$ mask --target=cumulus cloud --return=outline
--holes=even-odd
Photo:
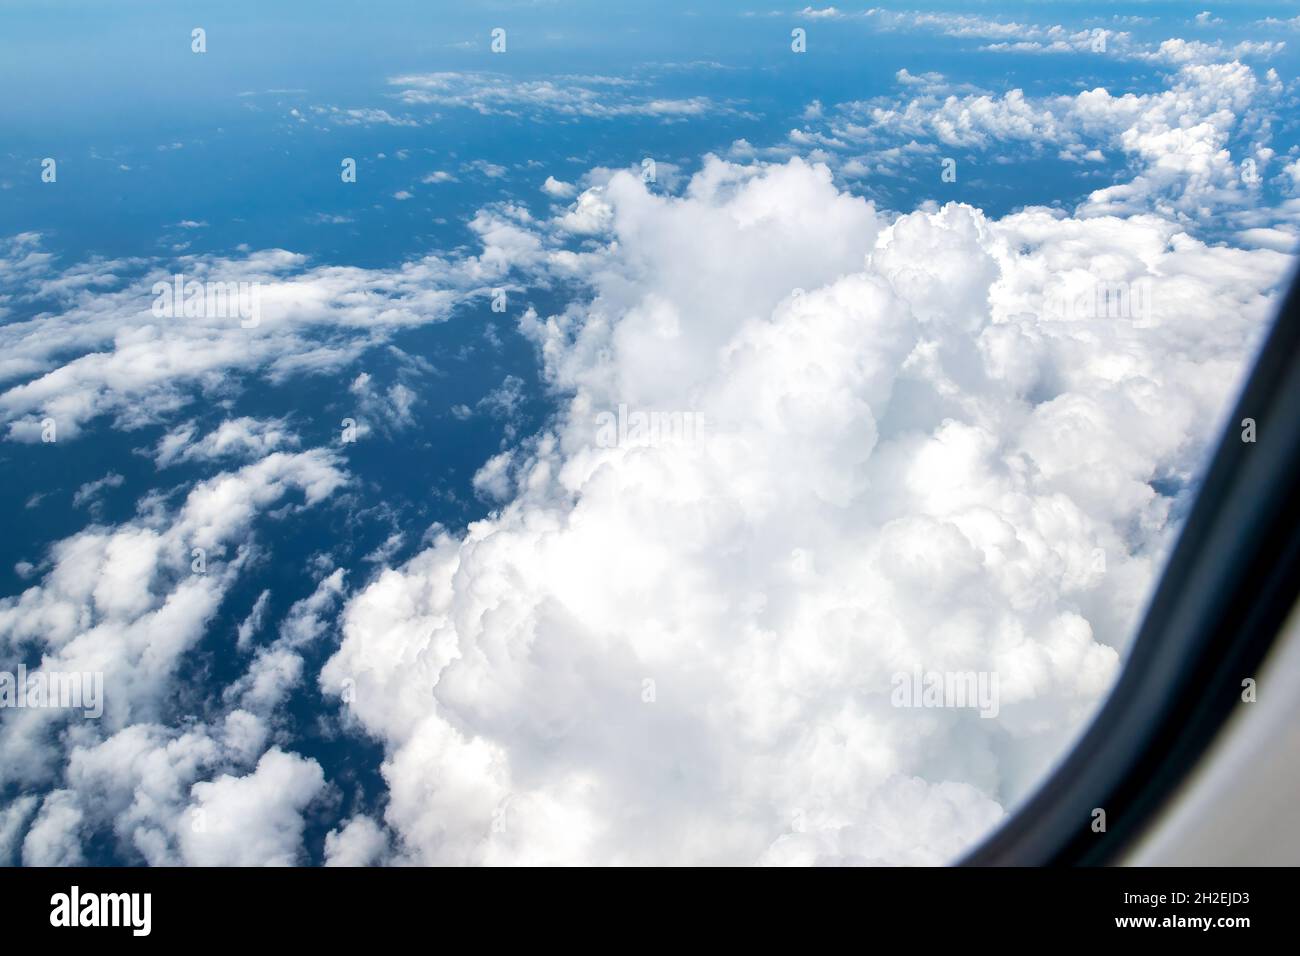
[[[0,600],[0,652],[8,661],[39,652],[41,673],[103,674],[103,719],[75,727],[74,738],[97,732],[111,734],[134,723],[162,719],[180,661],[202,637],[222,599],[254,552],[248,533],[255,516],[295,491],[306,508],[321,502],[347,481],[347,475],[333,454],[318,449],[294,454],[277,452],[233,472],[223,473],[194,485],[176,512],[170,514],[159,501],[146,498],[138,518],[113,527],[93,526],[51,545],[44,578],[18,596]],[[0,730],[0,785],[48,782],[58,771],[62,752],[49,738],[56,724],[80,719],[80,712],[48,708],[8,710]]]
[[[31,865],[74,865],[83,861],[81,848],[93,833],[111,833],[124,859],[139,859],[151,865],[288,865],[301,860],[302,812],[324,789],[323,772],[315,761],[267,745],[271,727],[265,718],[237,706],[209,721],[185,721],[173,726],[146,720],[125,725],[105,736],[83,729],[70,733],[63,788],[47,794],[22,843],[22,862]],[[0,821],[0,837],[13,822],[30,814],[35,797],[20,798]],[[303,622],[309,615],[303,605],[319,610],[322,602],[316,596],[296,605],[289,621]],[[300,647],[304,637],[288,625],[277,643]],[[257,690],[264,670],[254,665],[244,683]],[[352,856],[360,855],[365,846],[360,833],[354,835]]]
[[[1285,47],[1284,41],[1243,41],[1233,44],[1172,38],[1161,42],[1154,50],[1138,51],[1133,54],[1134,58],[1168,65],[1197,64],[1208,64],[1247,58],[1268,59],[1282,52]]]
[[[999,97],[983,94],[962,97],[950,96],[941,102],[927,99],[912,99],[901,109],[875,107],[871,111],[871,119],[875,124],[910,135],[928,134],[949,145],[985,145],[991,140],[1055,141],[1061,138],[1064,131],[1052,110],[1032,106],[1021,90],[1011,90]]]
[[[21,848],[22,838],[25,834],[28,822],[40,801],[36,795],[27,795],[18,797],[0,810],[0,865],[11,866],[20,862],[19,855]]]
[[[0,787],[25,789],[57,783],[32,814],[35,797],[21,798],[0,820],[0,849],[12,855],[17,834],[24,831],[21,860],[29,865],[74,865],[84,862],[83,846],[95,834],[112,834],[122,857],[157,865],[287,865],[301,858],[302,811],[324,788],[323,772],[315,762],[267,745],[275,709],[303,675],[302,651],[324,634],[343,588],[343,570],[323,576],[313,594],[295,603],[281,621],[277,638],[251,655],[244,675],[224,689],[225,707],[176,714],[177,699],[187,697],[179,673],[234,583],[257,554],[252,522],[274,507],[277,515],[320,504],[349,480],[335,454],[320,449],[291,453],[272,450],[267,423],[239,420],[234,431],[217,430],[196,443],[200,459],[219,458],[253,434],[263,455],[257,461],[198,482],[173,511],[158,497],[145,496],[136,518],[113,527],[92,526],[51,546],[40,583],[0,603],[0,652],[6,660],[39,652],[39,673],[103,674],[103,718],[84,722],[77,711],[43,708],[5,711],[0,728]],[[235,651],[247,651],[260,628],[270,591],[263,591],[240,628]]]
[[[1120,130],[1117,138],[1123,150],[1138,162],[1139,173],[1132,181],[1097,190],[1088,198],[1086,209],[1094,213],[1157,211],[1167,215],[1204,215],[1226,207],[1255,205],[1255,194],[1249,175],[1243,175],[1245,162],[1263,162],[1258,155],[1233,157],[1230,146],[1234,136],[1251,135],[1262,144],[1267,142],[1266,107],[1261,103],[1279,95],[1282,88],[1276,73],[1270,70],[1262,81],[1243,63],[1185,66],[1169,90],[1143,96],[1114,97],[1102,88],[1081,94],[1075,100],[1076,113],[1085,124],[1113,122]]]
[[[325,865],[330,866],[369,866],[381,862],[387,850],[387,837],[383,829],[368,817],[359,815],[349,820],[344,827],[327,833],[325,848]]]
[[[262,756],[253,772],[240,778],[225,774],[213,781],[193,785],[194,801],[187,814],[193,825],[181,831],[181,848],[186,864],[205,866],[290,866],[300,862],[304,809],[324,789],[324,778],[319,763],[274,747]]]
[[[576,192],[576,188],[573,184],[561,181],[552,176],[548,176],[541,187],[544,192],[553,197],[561,199],[572,197]]]
[[[79,866],[85,863],[79,835],[83,812],[69,791],[56,789],[45,796],[38,814],[27,833],[23,844],[22,863],[28,866]]]
[[[690,179],[665,162],[652,186],[635,170],[595,169],[571,183],[547,177],[548,219],[510,202],[485,207],[470,222],[478,254],[428,257],[384,270],[316,266],[284,250],[163,262],[94,260],[59,269],[30,232],[0,244],[0,315],[19,306],[29,318],[0,325],[0,418],[20,441],[54,417],[63,440],[108,415],[116,426],[170,425],[150,453],[159,469],[183,463],[227,469],[189,487],[145,495],[130,521],[91,525],[20,565],[32,587],[0,602],[0,652],[54,669],[105,673],[105,719],[90,725],[44,709],[0,714],[0,785],[21,796],[0,813],[0,858],[53,865],[84,862],[86,840],[110,833],[123,856],[155,864],[280,865],[302,862],[305,818],[333,789],[315,760],[287,750],[286,701],[306,683],[340,698],[345,726],[383,744],[386,801],[335,820],[323,843],[326,863],[941,863],[991,829],[1059,754],[1109,686],[1223,409],[1270,313],[1300,221],[1294,206],[1263,210],[1232,151],[1247,138],[1260,173],[1294,192],[1298,164],[1268,148],[1266,117],[1283,88],[1277,74],[1210,60],[1235,51],[1177,41],[1150,50],[1111,35],[1129,55],[1174,67],[1165,88],[1139,94],[997,95],[930,74],[897,73],[903,99],[810,107],[786,144],[764,151],[739,141],[732,155],[784,159],[741,166],[709,156]],[[558,411],[538,435],[517,434],[525,383],[513,373],[456,418],[487,414],[506,421],[506,443],[477,470],[472,487],[495,510],[458,533],[435,526],[414,558],[361,579],[318,554],[310,592],[270,625],[271,590],[248,591],[227,635],[236,672],[194,712],[175,703],[185,664],[258,551],[257,519],[322,504],[350,480],[337,451],[302,450],[288,419],[237,417],[202,431],[187,405],[218,381],[335,372],[406,328],[447,318],[458,304],[526,283],[577,297],[522,317]],[[1012,143],[1081,163],[1121,156],[1127,173],[1068,212],[1033,207],[998,219],[960,203],[887,213],[835,183],[938,154]],[[638,82],[595,77],[530,82],[488,74],[416,74],[391,80],[404,104],[576,118],[696,116],[721,108],[707,99],[657,100]],[[193,279],[258,283],[262,318],[154,316],[149,289],[181,268]],[[920,670],[998,675],[998,714],[895,706],[894,678]],[[1051,49],[1083,43],[1086,34],[967,16],[867,13],[879,25]],[[415,424],[417,390],[357,372],[345,393],[365,427],[396,431]],[[416,122],[378,110],[317,112],[339,124]],[[1229,242],[1210,241],[1193,226],[1233,209]],[[361,562],[385,565],[406,539],[397,528]],[[76,492],[84,504],[116,482],[113,472]],[[494,180],[509,170],[480,161],[457,167]],[[798,148],[831,164],[784,158]]]
[[[1042,27],[1030,24],[975,15],[949,12],[894,11],[881,8],[871,8],[857,15],[864,17],[875,27],[882,30],[926,29],[949,36],[985,38],[998,37],[1018,37],[1037,39],[1055,34],[1063,30],[1060,26]]]
[[[551,430],[484,473],[483,485],[512,495],[498,512],[380,576],[346,604],[342,646],[320,675],[324,690],[347,693],[347,712],[386,747],[387,821],[403,856],[421,862],[940,862],[985,833],[1053,760],[1112,681],[1128,634],[1172,533],[1171,500],[1152,483],[1190,484],[1229,392],[1262,328],[1288,260],[1275,252],[1206,246],[1163,217],[1075,218],[1042,209],[994,220],[959,204],[888,219],[834,186],[828,169],[799,162],[759,169],[709,159],[678,199],[654,194],[628,172],[583,195],[603,209],[602,247],[566,261],[589,284],[590,298],[555,315],[525,317],[564,409]],[[1000,674],[1000,717],[890,706],[891,675],[917,668]],[[597,415],[620,407],[699,416],[709,426],[693,441],[598,441]],[[1098,281],[1151,288],[1140,313],[1117,317],[1095,309]]]
[[[1222,218],[1249,212],[1260,206],[1258,188],[1273,152],[1269,147],[1271,111],[1281,103],[1285,88],[1274,70],[1261,75],[1242,62],[1187,63],[1181,65],[1163,90],[1117,95],[1101,86],[1072,95],[1028,96],[1017,88],[998,95],[988,91],[951,92],[941,77],[899,76],[905,97],[843,103],[790,136],[791,143],[826,150],[846,178],[890,171],[902,161],[915,162],[936,148],[989,151],[1016,148],[1028,155],[1042,154],[1049,146],[1062,160],[1103,164],[1109,154],[1122,159],[1113,183],[1093,191],[1079,207],[1085,215],[1155,212],[1205,228]],[[1248,153],[1237,144],[1244,140],[1252,144]]]
[[[886,32],[903,31],[923,31],[959,39],[988,41],[978,48],[986,51],[1028,53],[1078,53],[1101,50],[1117,56],[1124,56],[1141,47],[1128,32],[1101,28],[1073,28],[1058,24],[1049,25],[1028,23],[964,13],[946,12],[897,11],[880,8],[872,8],[855,15],[862,18],[874,29]]]
[[[267,730],[248,714],[232,713],[222,727],[197,724],[180,731],[153,722],[134,723],[101,740],[81,740],[70,751],[66,774],[68,789],[60,791],[75,813],[75,838],[80,841],[97,829],[112,833],[123,855],[154,865],[180,865],[179,837],[182,831],[198,821],[184,819],[192,785],[219,767],[242,764],[262,751]],[[40,848],[51,842],[48,835],[28,836],[30,853],[49,852]]]

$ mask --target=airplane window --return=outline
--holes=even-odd
[[[834,5],[530,3],[51,3],[0,2],[0,595],[0,862],[10,866],[849,865],[1112,862],[1131,852],[1254,684],[1292,605],[1291,327],[1279,321],[1300,230],[1300,134],[1294,121],[1300,21],[1292,4],[1123,3]]]

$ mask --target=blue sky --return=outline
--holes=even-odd
[[[0,861],[35,863],[943,862],[967,847],[1021,800],[1106,693],[1228,403],[1289,272],[1300,223],[1300,142],[1294,120],[1300,11],[1295,4],[991,3],[778,9],[749,3],[207,4],[0,1],[0,468],[7,530],[0,548],[0,669],[104,673],[106,716],[89,722],[57,710],[0,710]],[[890,677],[919,670],[998,675],[998,715],[890,705]],[[174,275],[257,286],[262,320],[250,329],[228,315],[159,316],[152,287]],[[709,421],[706,440],[598,439],[592,418],[617,411]],[[195,573],[189,552],[201,544],[212,565]]]
[[[56,203],[36,190],[40,180],[7,172],[4,218],[12,230],[41,227],[81,254],[156,254],[183,241],[208,252],[238,246],[243,227],[274,243],[359,264],[390,263],[428,246],[464,240],[453,225],[485,201],[507,197],[538,204],[529,170],[574,175],[593,165],[623,165],[662,152],[687,165],[742,138],[759,146],[780,143],[812,100],[829,103],[891,94],[898,69],[924,67],[998,93],[1017,87],[1032,95],[1100,85],[1138,92],[1158,88],[1161,64],[1098,56],[989,55],[965,37],[896,29],[882,36],[873,21],[838,20],[740,3],[706,5],[490,4],[470,12],[447,4],[385,3],[383,17],[368,16],[352,4],[220,5],[131,2],[116,5],[6,2],[0,83],[17,92],[0,106],[8,153],[16,164],[55,154],[62,160],[63,185]],[[471,109],[423,110],[395,104],[395,76],[441,71],[485,72],[525,81],[572,75],[613,76],[636,85],[618,92],[640,99],[706,97],[718,106],[688,123],[633,117],[579,123],[553,114],[479,115]],[[1143,4],[1137,15],[1120,4],[949,5],[959,15],[1008,22],[1056,22],[1128,33],[1136,42],[1156,43],[1193,19],[1184,4]],[[998,213],[1025,204],[1077,201],[1084,186],[1078,171],[1051,161],[1032,165],[1030,177],[983,167],[973,198]],[[390,197],[409,186],[418,163],[460,164],[477,159],[512,170],[501,182],[470,174],[454,189],[420,189],[406,206]],[[1230,43],[1262,39],[1259,19],[1287,14],[1287,4],[1235,4],[1211,27],[1184,28],[1191,40],[1207,36]],[[384,109],[414,126],[293,121],[288,113],[314,109]],[[913,182],[852,184],[904,208],[930,192]],[[358,153],[364,171],[356,190],[338,191],[334,157]],[[788,57],[789,30],[801,24],[812,31],[810,55]],[[355,229],[320,229],[310,214],[358,217]],[[205,56],[191,54],[188,34],[200,24],[212,39]],[[507,27],[508,54],[490,54],[490,31]],[[211,224],[200,237],[177,231],[181,219]],[[1268,62],[1285,68],[1296,52],[1285,48]],[[415,161],[387,161],[400,150],[417,151]],[[564,129],[538,138],[539,125]]]

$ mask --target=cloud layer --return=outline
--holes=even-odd
[[[678,199],[654,194],[635,176],[621,172],[577,202],[602,209],[603,243],[569,264],[590,283],[591,298],[556,315],[525,318],[565,409],[552,429],[510,459],[511,500],[497,513],[381,576],[347,604],[343,644],[320,680],[387,749],[388,822],[403,856],[425,863],[942,862],[988,830],[1054,758],[1105,690],[1171,532],[1170,501],[1152,482],[1190,483],[1231,388],[1261,330],[1287,259],[1277,253],[1208,247],[1160,217],[1078,219],[1039,209],[995,221],[957,203],[886,220],[868,203],[836,190],[828,170],[799,161],[760,169],[709,159]],[[915,669],[995,672],[1001,676],[1001,716],[891,707],[890,675]],[[596,415],[617,407],[701,416],[709,428],[693,441],[597,442]],[[1090,298],[1098,279],[1151,290],[1142,315],[1097,314]]]
[[[473,248],[372,269],[322,265],[283,249],[59,266],[35,232],[0,243],[0,418],[8,442],[37,442],[51,420],[62,443],[100,430],[163,426],[143,449],[163,486],[141,493],[133,516],[105,521],[132,469],[106,463],[70,493],[86,527],[50,542],[16,569],[26,590],[0,601],[0,656],[40,672],[103,672],[104,719],[88,722],[54,709],[5,710],[0,732],[0,863],[77,864],[107,836],[122,859],[158,864],[589,863],[927,864],[948,861],[999,822],[1057,758],[1109,688],[1228,402],[1272,311],[1300,225],[1300,159],[1275,152],[1269,135],[1288,92],[1278,76],[1225,58],[1271,54],[1210,39],[1143,45],[1116,31],[1111,52],[1169,73],[1146,92],[996,93],[931,72],[897,72],[898,95],[808,107],[784,142],[692,163],[554,177],[526,165],[538,207],[504,198],[468,220]],[[304,416],[260,411],[199,423],[199,399],[227,399],[258,377],[276,383],[333,374],[370,449],[400,442],[403,456],[432,455],[420,429],[429,413],[501,425],[472,483],[488,513],[465,529],[403,527],[381,484],[344,466],[344,447],[310,448]],[[636,117],[666,123],[733,109],[708,97],[654,98],[643,81],[594,76],[525,80],[489,73],[408,73],[389,82],[403,110],[309,108],[323,124],[410,130],[444,107],[569,122]],[[358,361],[378,353],[435,375],[432,364],[389,347],[397,333],[444,320],[503,289],[539,363],[554,412],[534,433],[525,381],[496,366],[477,397],[420,392]],[[1072,164],[1088,184],[1072,208],[1026,208],[998,218],[964,203],[911,202],[903,215],[877,207],[845,184],[1010,148]],[[301,554],[307,587],[290,600],[253,572],[275,549],[264,529],[301,512],[337,515],[351,533],[365,511],[382,513],[389,533],[359,549]],[[1007,52],[1081,51],[1093,33],[980,18],[871,11],[851,15],[878,30],[930,30]],[[320,737],[349,733],[382,747],[385,794],[352,800],[362,787],[293,735],[292,701],[307,699]],[[259,315],[157,315],[151,288],[181,271],[192,281],[255,283]],[[896,706],[896,676],[925,672],[996,675],[997,711]],[[448,167],[506,188],[512,170],[478,159]],[[848,18],[832,8],[802,14],[815,22]]]

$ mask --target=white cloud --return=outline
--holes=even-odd
[[[1293,226],[1289,228],[1281,227],[1259,227],[1242,230],[1234,236],[1238,243],[1244,246],[1271,249],[1285,253],[1295,253],[1300,245],[1300,231]]]
[[[702,96],[671,98],[632,94],[626,89],[580,77],[559,77],[552,79],[521,80],[499,74],[472,72],[434,72],[397,75],[389,79],[389,85],[401,88],[398,97],[408,106],[431,105],[471,109],[485,115],[522,115],[524,110],[540,111],[571,118],[602,119],[636,116],[668,120],[729,111],[726,107]]]
[[[1060,121],[1052,110],[1036,107],[1028,101],[1021,90],[1011,90],[999,97],[986,94],[948,97],[940,103],[929,99],[914,99],[901,110],[876,107],[871,110],[872,123],[910,135],[928,134],[949,145],[986,145],[992,140],[1057,141],[1064,135]]]
[[[474,475],[473,484],[476,492],[483,497],[500,501],[507,501],[510,497],[512,488],[509,471],[514,455],[510,452],[501,452],[488,460]]]
[[[576,194],[577,189],[573,184],[561,181],[552,176],[548,176],[542,186],[542,190],[548,194],[556,198],[569,198]]]
[[[483,242],[482,254],[450,261],[432,255],[388,270],[335,266],[308,267],[304,257],[278,249],[252,253],[241,259],[182,258],[175,268],[189,281],[244,282],[257,286],[261,321],[249,328],[238,316],[156,317],[154,283],[173,284],[173,270],[154,264],[139,278],[125,282],[106,263],[92,263],[41,284],[53,268],[49,258],[35,251],[39,238],[21,237],[14,258],[0,262],[5,271],[26,273],[40,296],[60,295],[62,307],[0,326],[0,382],[21,380],[0,393],[0,422],[8,423],[9,439],[40,441],[42,420],[54,420],[59,441],[75,438],[86,423],[99,415],[113,415],[116,427],[128,429],[156,422],[188,404],[198,389],[223,374],[231,386],[235,374],[258,374],[275,381],[298,375],[336,371],[402,328],[442,321],[467,297],[489,294],[529,252],[512,217],[485,209],[470,225]],[[68,274],[82,278],[69,284]]]
[[[937,862],[984,834],[1055,758],[1105,691],[1175,525],[1155,479],[1190,482],[1290,261],[1276,252],[1205,246],[1162,217],[1076,219],[1039,209],[995,221],[958,204],[888,220],[833,186],[828,171],[798,161],[763,169],[708,160],[678,199],[653,193],[626,171],[583,195],[602,206],[599,249],[555,262],[590,284],[591,302],[525,321],[565,408],[553,429],[483,474],[481,485],[512,496],[498,512],[380,576],[346,604],[343,644],[320,675],[326,691],[355,687],[347,711],[386,748],[387,820],[404,854],[419,862]],[[890,675],[915,668],[999,673],[1000,718],[890,707]],[[594,416],[619,405],[700,414],[711,426],[702,442],[600,447]],[[1150,283],[1149,312],[1119,320],[1079,310],[1100,282]]]
[[[1208,64],[1249,57],[1269,58],[1283,51],[1286,43],[1279,41],[1242,41],[1232,46],[1218,41],[1208,42],[1171,37],[1155,45],[1136,41],[1127,31],[1091,27],[1086,28],[1024,23],[969,14],[944,12],[894,11],[874,7],[858,15],[876,29],[884,31],[925,31],[960,39],[991,40],[978,48],[990,52],[1044,54],[1088,54],[1174,65],[1191,63]],[[1204,11],[1192,21],[1199,27],[1221,24],[1221,20]],[[1261,25],[1284,26],[1283,21],[1267,20]],[[1118,18],[1123,22],[1147,22],[1139,18]],[[837,11],[830,18],[843,19]]]
[[[82,866],[85,862],[78,834],[83,814],[72,795],[67,790],[55,790],[45,796],[38,814],[27,833],[23,844],[22,861],[25,866]]]
[[[602,198],[600,189],[590,189],[583,192],[574,206],[565,212],[560,221],[563,228],[570,232],[581,235],[599,234],[609,227],[611,211]]]
[[[325,853],[326,866],[343,866],[350,867],[374,865],[382,861],[387,852],[387,836],[381,827],[368,817],[359,815],[349,820],[341,829],[332,831],[326,836]]]
[[[1292,18],[1284,20],[1270,17],[1256,21],[1256,26],[1261,26],[1278,29],[1300,30],[1300,15]]]
[[[1201,41],[1173,38],[1162,41],[1156,49],[1133,53],[1134,58],[1171,65],[1220,63],[1248,58],[1268,59],[1281,53],[1285,47],[1285,41],[1241,41],[1234,45],[1228,45],[1217,41],[1208,43]]]
[[[228,701],[238,701],[241,708],[255,714],[269,713],[281,704],[292,690],[301,683],[305,665],[301,651],[325,633],[336,602],[344,592],[343,579],[344,571],[340,568],[323,578],[312,595],[297,602],[292,606],[280,626],[279,635],[275,641],[257,651],[244,676],[226,688],[224,695]]]
[[[40,651],[43,672],[103,673],[103,717],[92,727],[75,712],[50,708],[10,710],[0,728],[0,783],[44,781],[57,772],[61,751],[50,739],[55,723],[71,721],[80,735],[100,731],[111,734],[134,723],[161,717],[180,661],[201,638],[223,597],[253,553],[248,531],[256,515],[293,492],[301,493],[305,507],[319,503],[345,483],[348,477],[332,454],[318,449],[294,454],[274,453],[237,471],[223,473],[195,485],[175,514],[168,514],[158,501],[145,499],[138,517],[115,527],[91,526],[50,546],[49,567],[40,582],[15,597],[0,599],[0,651],[13,660],[20,647]]]
[[[318,107],[312,107],[312,114],[336,125],[347,126],[374,126],[419,127],[422,121],[407,117],[396,116],[383,109],[368,108],[364,109],[344,109],[337,107]],[[298,111],[292,111],[295,116]]]
[[[261,631],[271,593],[270,589],[264,589],[259,595],[249,613],[240,624],[237,631],[237,641],[236,645],[239,650],[244,650],[255,636]]]
[[[1133,179],[1095,192],[1074,215],[1037,208],[996,220],[964,205],[930,205],[896,218],[836,188],[829,169],[803,161],[739,167],[710,157],[687,183],[665,162],[652,189],[634,171],[596,169],[572,185],[548,176],[542,190],[564,203],[541,222],[520,205],[492,205],[470,221],[482,252],[452,261],[433,256],[383,271],[316,266],[279,249],[234,259],[185,258],[187,273],[262,282],[264,321],[256,330],[206,318],[162,323],[149,313],[149,284],[170,274],[160,263],[90,261],[58,272],[33,233],[0,245],[0,280],[0,312],[39,293],[58,307],[0,328],[0,414],[18,439],[51,414],[69,438],[99,414],[124,427],[171,418],[220,376],[336,371],[400,329],[446,317],[455,305],[521,278],[586,290],[558,314],[523,313],[561,411],[542,434],[517,440],[523,381],[510,375],[477,408],[511,423],[506,445],[477,471],[473,487],[497,509],[460,535],[436,529],[424,551],[350,594],[332,561],[317,563],[316,585],[263,640],[270,591],[262,590],[230,639],[246,670],[213,697],[216,714],[166,727],[178,670],[259,546],[248,537],[259,513],[323,502],[348,480],[337,453],[299,448],[286,419],[233,418],[203,436],[194,422],[173,426],[152,451],[156,462],[253,462],[195,485],[181,499],[149,494],[132,521],[84,529],[20,566],[40,583],[0,603],[0,648],[39,650],[43,667],[106,672],[105,720],[59,724],[51,711],[9,712],[0,726],[0,777],[6,785],[55,787],[0,814],[0,856],[52,864],[81,862],[86,835],[109,829],[124,850],[152,863],[291,864],[303,859],[303,814],[327,789],[317,762],[279,749],[284,703],[337,623],[343,640],[318,681],[346,698],[349,723],[385,746],[386,826],[361,813],[325,837],[326,862],[547,862],[940,863],[991,828],[1058,755],[1107,687],[1177,522],[1164,485],[1188,487],[1288,268],[1300,212],[1256,209],[1234,221],[1231,245],[1205,243],[1191,226],[1221,208],[1250,208],[1231,143],[1260,130],[1282,83],[1239,64],[1203,64],[1216,50],[1177,43],[1157,55],[1179,66],[1166,89],[1144,94],[998,95],[900,71],[908,100],[811,109],[793,140],[864,176],[954,147],[1017,142],[1078,163],[1128,156]],[[676,116],[715,108],[705,100],[655,100],[593,76],[554,86],[480,74],[395,79],[407,101],[507,112],[534,106],[564,116]],[[997,672],[1002,696],[997,720],[962,711],[892,708],[890,676],[914,668]],[[707,422],[698,440],[601,442],[595,416],[622,406]],[[364,420],[396,431],[413,423],[416,391],[359,373],[347,393]],[[917,23],[958,35],[1075,44],[1077,35],[961,16]],[[1257,134],[1252,155],[1276,182],[1300,181],[1293,155],[1274,173],[1274,153]],[[1126,290],[1137,312],[1111,318],[1096,310],[1100,288]],[[362,561],[386,562],[405,540],[398,531]],[[508,170],[482,162],[464,166],[492,179]],[[206,549],[207,571],[192,573],[192,547]],[[735,155],[778,155],[738,142]]]
[[[892,11],[881,8],[871,8],[860,14],[878,29],[889,30],[925,29],[955,37],[996,38],[1019,38],[1036,39],[1057,34],[1063,30],[1061,26],[1046,27],[973,15],[944,12]]]
[[[0,809],[0,865],[11,866],[20,862],[21,843],[28,824],[41,799],[34,795],[18,796],[6,806]]]
[[[181,861],[177,845],[180,831],[194,822],[183,817],[193,783],[229,760],[247,760],[241,748],[230,748],[221,729],[198,725],[179,732],[150,722],[128,726],[106,739],[82,742],[71,750],[67,771],[67,798],[74,803],[83,832],[93,826],[110,828],[125,855],[141,858],[150,865],[178,865]],[[234,715],[227,720],[228,729],[254,733],[253,745],[264,747],[265,729],[255,724],[250,727],[242,717]]]
[[[81,485],[73,495],[73,506],[78,507],[94,503],[101,492],[106,488],[113,488],[120,487],[125,480],[121,474],[111,472],[101,478]]]
[[[382,392],[376,388],[370,373],[362,372],[350,383],[349,392],[355,397],[355,407],[363,425],[379,424],[386,431],[400,430],[414,424],[413,408],[419,399],[415,391],[401,382],[395,383]]]
[[[35,283],[46,274],[52,263],[54,256],[41,250],[41,234],[36,232],[27,232],[0,239],[0,281],[0,319],[9,313],[8,303],[12,301],[12,294],[4,290],[15,289]]]
[[[260,458],[274,451],[298,446],[301,440],[289,428],[286,419],[258,419],[245,416],[224,421],[216,428],[197,440],[198,429],[195,423],[190,422],[172,428],[159,441],[154,453],[155,464],[161,469],[183,462],[212,461],[236,458],[253,459]]]
[[[193,786],[194,800],[187,813],[193,825],[180,831],[180,844],[185,864],[203,866],[292,866],[301,861],[304,810],[324,789],[324,776],[318,763],[274,747],[262,756],[253,772],[240,778],[225,774],[212,782],[199,782]]]
[[[1010,144],[1032,155],[1051,145],[1055,154],[1069,162],[1104,163],[1108,154],[1126,157],[1129,166],[1118,173],[1120,181],[1093,191],[1080,208],[1087,214],[1133,214],[1151,210],[1206,229],[1221,216],[1233,217],[1260,205],[1243,172],[1242,162],[1249,157],[1262,169],[1273,152],[1268,147],[1271,111],[1281,107],[1284,88],[1274,70],[1261,75],[1240,62],[1205,64],[1192,62],[1180,66],[1163,91],[1115,95],[1102,86],[1073,95],[1027,97],[1022,91],[947,93],[941,78],[918,83],[910,74],[901,83],[922,93],[896,101],[881,99],[840,104],[824,119],[824,129],[802,129],[790,141],[830,150],[843,175],[851,177],[890,172],[899,162],[898,150],[928,147],[986,150]],[[1233,156],[1234,142],[1247,137],[1255,144],[1255,156]]]

